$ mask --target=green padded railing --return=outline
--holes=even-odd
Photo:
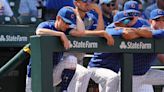
[[[71,42],[71,44],[72,48],[67,51],[86,52],[104,52],[119,53],[123,53],[124,59],[124,60],[121,64],[121,92],[132,92],[132,74],[133,64],[132,59],[133,61],[132,53],[163,53],[164,51],[164,43],[163,45],[164,39],[139,39],[128,41],[126,41],[120,38],[115,37],[115,45],[113,46],[108,46],[105,39],[100,37],[82,37],[80,38],[69,36],[68,37]],[[31,36],[30,39],[32,54],[32,91],[35,92],[53,92],[53,80],[52,75],[53,69],[52,62],[52,53],[55,52],[65,51],[65,50],[59,38],[58,37],[44,36]]]

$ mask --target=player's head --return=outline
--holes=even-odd
[[[77,6],[80,11],[84,12],[88,12],[89,10],[89,5],[88,4],[89,0],[74,0],[74,5]]]
[[[56,22],[57,26],[57,28],[58,28],[63,31],[64,31],[69,28],[75,28],[76,26],[76,16],[74,12],[72,7],[64,7],[62,8],[58,11],[58,12],[56,20],[57,24]]]
[[[127,1],[126,3],[125,1],[124,7],[124,11],[128,12],[126,13],[131,13],[135,16],[138,16],[140,13],[139,9],[139,5],[138,2],[134,1]]]
[[[116,1],[114,0],[100,0],[99,4],[101,7],[103,13],[107,14],[111,14],[113,10],[114,10],[116,5]]]
[[[133,16],[129,16],[125,11],[119,11],[119,13],[118,11],[114,17],[114,19],[113,19],[116,26],[119,27],[127,27],[128,24],[133,20]]]
[[[150,14],[150,20],[151,26],[155,29],[164,29],[164,11],[160,9],[157,9],[153,10]]]
[[[130,16],[132,16],[131,21],[126,25],[130,27],[132,26],[137,22],[138,18],[140,15],[141,14],[139,10],[139,4],[135,1],[127,1],[126,3],[125,1],[124,7],[124,11]]]

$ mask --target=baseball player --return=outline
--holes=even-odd
[[[112,23],[113,21],[114,12],[116,12],[116,10],[117,4],[115,3],[117,3],[116,0],[100,0],[99,3],[99,5],[102,11],[104,21],[104,25],[105,27]]]
[[[66,50],[67,49],[70,47],[69,41],[66,36],[68,34],[79,37],[80,36],[91,35],[95,35],[99,36],[104,37],[107,39],[107,44],[112,45],[114,44],[114,40],[113,40],[112,36],[108,35],[105,31],[94,31],[96,32],[90,31],[77,30],[79,29],[77,25],[76,27],[76,22],[78,26],[79,25],[78,23],[83,23],[76,18],[79,17],[78,13],[74,13],[75,11],[71,10],[73,9],[69,7],[65,7],[61,9],[60,10],[56,18],[58,20],[54,21],[52,20],[40,23],[38,27],[37,26],[36,34],[39,35],[44,35],[59,36]],[[61,81],[61,92],[65,91],[70,92],[86,92],[87,87],[89,79],[90,79],[90,74],[87,69],[79,65],[77,65],[77,59],[74,55],[68,54],[70,55],[64,55],[63,57],[63,52],[53,53],[53,60],[54,66],[57,66],[54,69],[53,75],[54,81],[54,86],[58,85]],[[28,74],[27,80],[31,80],[30,75],[31,74]],[[74,78],[77,80],[73,80],[75,83],[73,81],[72,83],[72,78]],[[30,86],[27,86],[26,88],[30,89]],[[30,67],[29,69],[29,73],[30,73]],[[26,83],[31,83],[29,82],[28,82]],[[82,25],[84,24],[80,24]],[[71,84],[70,82],[71,80]]]
[[[150,18],[149,22],[150,21],[152,33],[154,38],[163,38],[164,36],[164,11],[160,9],[157,9],[153,10],[150,14]],[[163,80],[164,75],[164,71],[159,70],[155,70],[151,69],[146,73],[148,74],[145,74],[143,79],[144,81],[142,82],[146,84],[157,85],[163,85],[164,83],[164,78]],[[156,56],[159,60],[160,61],[163,63],[164,63],[164,54],[157,54],[157,56]],[[161,76],[157,77],[153,76],[156,74],[157,76],[158,74]],[[164,92],[164,87],[162,91],[163,92]]]
[[[94,53],[94,57],[91,60],[89,64],[89,69],[90,69],[92,73],[91,77],[95,82],[99,84],[99,88],[100,92],[116,92],[118,89],[118,76],[117,72],[119,71],[120,66],[120,62],[122,59],[122,54],[120,53]],[[148,38],[152,37],[151,32],[149,32],[146,30],[136,32],[137,34],[137,35],[133,32],[130,33],[129,30],[128,32],[129,28],[124,29],[124,31],[122,30],[113,31],[113,28],[118,27],[134,27],[138,28],[144,26],[149,26],[148,22],[140,18],[139,18],[135,16],[139,15],[139,12],[134,10],[135,11],[131,10],[132,11],[122,11],[116,14],[116,15],[114,18],[114,20],[115,22],[107,27],[106,30],[108,32],[113,35],[121,35],[126,39],[131,40],[129,39],[134,39],[139,37],[143,37]],[[137,4],[135,4],[136,6],[137,8]],[[130,29],[130,30],[134,30],[132,29]],[[145,34],[148,33],[150,34]]]
[[[145,64],[141,63],[142,61],[142,60],[140,61],[139,59],[138,62],[135,58],[134,63],[134,70],[133,85],[133,91],[136,92],[153,92],[153,88],[152,88],[150,83],[148,86],[147,83],[146,83],[142,85],[141,85],[137,83],[141,81],[138,81],[139,78],[136,79],[136,75],[139,76],[141,72],[146,71],[144,70],[149,69],[148,66],[150,66],[151,63],[148,63],[147,66],[145,62]],[[152,59],[154,55],[152,54],[147,54],[149,55],[144,54],[138,55],[140,54],[136,54],[135,53],[134,58],[136,57],[137,58],[144,56],[148,56],[152,58],[150,59],[143,59],[143,61],[147,62],[149,62],[147,61],[151,62],[154,60]],[[132,5],[136,3],[133,1],[128,1],[130,2],[126,2],[124,6],[124,10],[128,11],[126,12],[131,12],[132,8],[131,9],[127,7],[131,5],[131,6],[135,6],[134,5]],[[135,7],[133,8],[136,10],[137,10]],[[140,85],[140,86],[138,89],[138,85]],[[145,88],[145,84],[147,85],[146,87]]]
[[[102,92],[116,92],[118,91],[118,87],[119,81],[118,72],[120,68],[120,63],[122,59],[122,54],[120,53],[94,53],[94,57],[90,60],[89,65],[89,70],[92,72],[91,77],[95,82],[99,84],[99,91]],[[125,11],[119,11],[114,17],[114,23],[113,23],[106,28],[106,30],[109,34],[114,35],[121,35],[127,39],[134,39],[136,37],[138,38],[139,36],[132,35],[135,33],[131,33],[127,30],[122,31],[122,30],[113,31],[113,28],[118,27],[127,27],[127,23],[124,24],[120,21],[127,19],[127,20],[133,17],[132,15],[127,15]],[[139,32],[144,33],[145,30]],[[147,35],[149,36],[144,36],[146,37],[150,36],[151,38],[151,35]]]
[[[80,17],[82,20],[83,23],[84,21],[84,25],[78,25],[80,26],[76,25],[81,29],[85,28],[85,30],[91,30],[89,31],[96,30],[104,30],[104,24],[101,23],[105,22],[103,20],[102,13],[98,6],[98,5],[91,3],[90,4],[90,0],[74,0],[74,4],[77,9],[77,10],[79,13]],[[73,56],[76,56],[78,60],[78,64],[84,65],[83,64],[83,60],[85,53],[81,53],[71,52],[75,55]]]
[[[146,90],[145,85],[151,87],[148,85],[160,85],[164,83],[163,79],[164,75],[163,77],[163,71],[158,70],[154,70],[150,69],[151,65],[151,64],[154,60],[156,57],[161,61],[163,61],[163,57],[164,58],[162,54],[149,53],[145,53],[141,54],[142,53],[135,53],[137,54],[133,54],[133,60],[134,64],[133,73],[133,92],[149,92],[153,90]],[[160,30],[156,30],[156,32],[152,32],[154,37],[161,37],[163,36],[163,32]],[[131,21],[132,24],[134,21],[135,20],[131,20],[128,22],[125,21],[127,20],[122,20],[122,24],[123,23],[125,22],[129,27]],[[155,19],[162,15],[162,12],[160,13],[161,15],[158,14],[157,11],[156,12],[156,14],[153,15],[157,15],[151,18],[154,19],[155,22]],[[144,35],[146,35],[146,33],[143,33],[141,37]],[[139,29],[141,32],[142,28],[141,27],[141,30]],[[139,32],[139,31],[136,30],[136,32]],[[161,76],[156,76],[159,75]],[[151,14],[153,14],[152,12]],[[133,26],[135,26],[134,24]],[[153,26],[152,24],[151,26]],[[137,34],[139,33],[135,33]],[[159,27],[160,29],[160,26]],[[148,58],[145,58],[146,57]]]

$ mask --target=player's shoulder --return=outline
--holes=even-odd
[[[37,26],[42,26],[53,25],[55,21],[53,20],[49,20],[47,21],[42,22]]]
[[[150,23],[148,22],[149,21],[143,18],[138,18],[138,21],[144,25],[146,25],[150,26]]]

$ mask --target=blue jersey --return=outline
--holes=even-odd
[[[147,20],[143,19],[144,18],[139,18],[136,23],[131,27],[133,28],[137,28],[146,27],[150,27],[150,25]]]
[[[107,53],[94,53],[94,57],[92,57],[89,63],[89,67],[97,67],[110,69],[114,71],[114,72],[118,72],[120,67],[120,61],[122,60],[121,57],[122,59],[122,54]]]
[[[121,57],[122,59],[122,54],[120,53],[94,53],[94,55],[91,59],[88,65],[88,66],[92,68],[93,67],[97,67],[110,69],[114,71],[114,72],[118,72],[120,68],[120,61],[122,60]],[[111,25],[110,23],[109,27],[108,25],[106,29],[111,29],[115,28],[115,26],[113,22]],[[112,31],[115,32],[116,34],[116,31]]]
[[[86,13],[84,19],[83,19],[85,27],[85,29],[90,30],[95,30],[97,26],[98,21],[98,17],[97,19],[98,15],[95,13],[97,12],[91,11],[90,11]]]
[[[57,30],[54,25],[54,22],[56,21],[51,20],[49,21],[43,22],[38,25],[37,30],[39,28],[43,28],[50,29],[55,31],[59,31],[61,30]],[[53,55],[53,66],[57,65],[60,61],[63,56],[63,52],[54,52]],[[30,62],[28,66],[27,67],[27,73],[28,77],[31,77],[31,60],[30,58]],[[69,29],[64,32],[67,36],[71,30],[72,29]]]
[[[113,16],[111,14],[109,19],[108,17],[107,17],[103,15],[104,25],[105,28],[113,22]]]
[[[94,54],[94,56],[91,60],[89,64],[89,66],[94,67],[104,67],[112,70],[116,72],[119,70],[120,66],[120,61],[123,61],[122,56],[122,54],[120,53],[103,53],[99,55]],[[150,54],[146,53],[140,54],[142,53],[135,53],[137,54],[133,54],[133,60],[134,64],[133,69],[133,74],[136,75],[142,75],[146,73],[150,68],[151,64],[154,60],[156,56],[156,54],[152,53]],[[140,18],[139,18],[137,22],[132,26],[133,28],[148,27],[149,25],[147,21]],[[122,33],[122,31],[121,30],[117,31],[112,28],[116,28],[115,27],[114,23],[113,23],[107,27],[106,30],[109,34],[116,35],[121,35]],[[105,58],[100,60],[99,59],[99,58]],[[112,67],[115,66],[115,69]]]
[[[142,75],[146,73],[150,68],[152,63],[155,59],[156,58],[156,54],[154,53],[135,53],[137,54],[133,54],[133,74],[136,75]]]

